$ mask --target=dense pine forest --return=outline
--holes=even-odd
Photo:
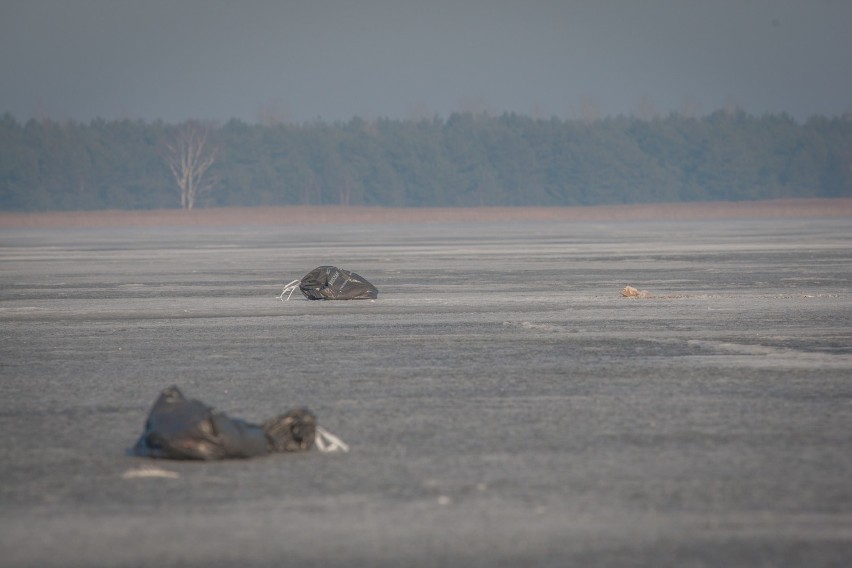
[[[786,115],[751,116],[741,112],[718,111],[701,119],[676,115],[645,120],[632,117],[614,117],[590,121],[534,118],[512,114],[497,116],[463,113],[421,121],[351,119],[347,122],[291,124],[248,124],[234,119],[224,124],[203,124],[193,120],[180,124],[125,120],[79,123],[46,119],[18,122],[10,113],[0,117],[0,209],[10,211],[76,210],[283,205],[454,206],[565,206],[602,204],[852,196],[852,119],[815,117],[801,123]],[[181,188],[198,194],[182,201]]]

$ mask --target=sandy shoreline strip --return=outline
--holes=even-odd
[[[677,221],[747,218],[795,218],[852,217],[852,198],[831,199],[793,199],[758,201],[616,205],[581,207],[492,207],[470,208],[408,208],[317,206],[208,208],[185,211],[177,209],[145,210],[62,211],[26,213],[0,212],[0,229],[31,228],[92,228],[180,226],[234,226],[296,224],[457,223],[462,222],[545,221],[587,222],[592,221]]]

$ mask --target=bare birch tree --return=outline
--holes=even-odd
[[[189,121],[179,127],[173,143],[167,145],[167,162],[179,188],[181,196],[181,208],[191,210],[194,206],[197,198],[200,194],[213,188],[216,183],[205,175],[217,158],[217,149],[209,147],[208,142],[210,131],[208,127],[197,121]]]

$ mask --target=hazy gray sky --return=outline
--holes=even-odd
[[[813,114],[839,115],[852,110],[852,0],[305,0],[0,0],[0,113],[8,111],[22,120],[36,116],[89,121],[92,117],[179,120],[190,118],[257,121],[263,116],[295,121],[387,117],[404,119],[463,110],[511,111],[540,116],[578,117],[584,113],[639,114],[685,110],[702,114],[733,105],[753,114],[786,112],[801,120]]]

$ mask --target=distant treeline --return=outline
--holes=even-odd
[[[232,120],[222,125],[207,125],[206,151],[216,158],[206,174],[213,187],[199,196],[195,206],[323,205],[428,206],[563,206],[628,203],[852,196],[852,119],[815,117],[802,124],[785,115],[750,116],[742,112],[717,112],[699,119],[676,115],[648,120],[619,116],[594,121],[541,119],[512,114],[497,116],[462,113],[421,121],[351,119],[347,122],[259,125]],[[180,208],[180,193],[168,160],[184,124],[124,120],[83,123],[36,120],[21,123],[8,113],[0,118],[0,209],[16,211]]]

